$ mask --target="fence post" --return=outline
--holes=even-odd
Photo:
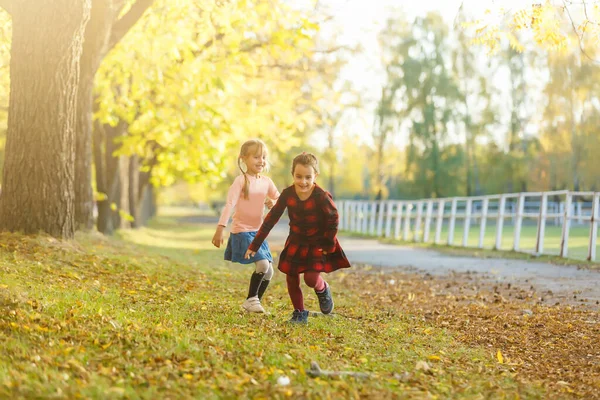
[[[377,226],[376,233],[377,237],[381,237],[382,233],[383,225],[383,219],[384,213],[387,207],[386,208],[386,203],[388,203],[381,200],[379,202],[375,202],[377,203],[376,210],[378,210],[377,215]]]
[[[453,198],[451,204],[451,211],[448,236],[447,244],[451,246],[453,245],[454,234],[455,222],[456,218],[457,200],[456,198]]]
[[[400,232],[402,216],[402,211],[404,206],[404,202],[398,202],[397,207],[396,219],[395,224],[395,233],[394,238],[397,240],[401,239],[400,238]]]
[[[355,206],[355,228],[354,232],[361,232],[362,222],[361,214],[362,212],[362,204],[360,200],[357,200]]]
[[[561,240],[560,257],[567,257],[568,253],[568,244],[570,227],[572,211],[572,196],[570,192],[567,192],[565,204],[564,209],[564,215],[563,219]]]
[[[386,214],[385,233],[385,237],[388,238],[391,236],[391,225],[392,221],[393,209],[395,202],[391,201],[387,201]]]
[[[546,219],[547,211],[548,197],[547,193],[543,193],[542,196],[540,208],[540,213],[538,223],[536,242],[536,248],[535,250],[536,254],[542,254],[544,250],[544,243],[545,233]]]
[[[425,242],[429,242],[430,226],[433,210],[433,200],[428,200],[427,203],[425,222],[423,241]]]
[[[369,207],[368,201],[364,200],[362,204],[362,222],[361,233],[363,234],[367,234],[368,232],[368,205]]]
[[[349,230],[350,226],[350,218],[351,210],[350,212],[351,206],[351,201],[344,201],[344,228],[345,230]]]
[[[506,199],[505,195],[501,195],[500,200],[498,211],[498,216],[496,234],[495,249],[500,251],[501,247],[502,237],[503,231],[503,227],[505,211]]]
[[[376,217],[377,211],[376,213],[377,205],[378,201],[372,201],[374,202],[370,202],[371,208],[370,206],[369,223],[369,228],[368,233],[371,235],[375,235],[375,227]]]
[[[403,240],[408,242],[408,238],[410,230],[410,222],[413,205],[412,203],[407,203],[406,206],[405,218],[403,230]]]
[[[360,230],[360,201],[356,200],[353,205],[354,211],[353,220],[354,218],[353,225],[354,223],[353,232],[359,232]]]
[[[415,227],[415,231],[413,239],[416,242],[421,242],[422,237],[420,233],[422,222],[423,201],[418,201],[417,204],[417,213]]]
[[[479,249],[484,247],[484,240],[486,228],[487,219],[487,215],[489,206],[489,198],[485,197],[483,201],[481,214],[480,229],[478,245]]]
[[[442,226],[443,224],[443,218],[445,205],[445,201],[443,200],[439,200],[438,205],[437,217],[436,224],[436,229],[435,233],[434,242],[436,244],[440,244]]]
[[[469,234],[471,217],[472,205],[472,199],[467,199],[467,200],[465,212],[465,217],[463,231],[463,236],[462,245],[463,247],[467,247]]]
[[[514,231],[513,250],[518,252],[520,248],[520,240],[522,223],[523,217],[525,197],[525,194],[521,192],[518,198],[516,210],[516,218]]]
[[[593,198],[592,207],[591,221],[590,234],[590,241],[588,249],[588,255],[587,259],[590,261],[595,261],[596,253],[597,234],[598,224],[598,220],[600,216],[600,193],[595,193]]]
[[[344,201],[339,201],[337,202],[338,214],[342,214],[338,216],[339,222],[338,228],[339,230],[343,230],[345,229],[345,225],[344,221],[346,216],[345,208],[346,202]]]
[[[561,216],[559,217],[559,221],[561,225],[564,223],[565,207],[565,206],[564,202],[560,202],[559,205],[559,213]]]

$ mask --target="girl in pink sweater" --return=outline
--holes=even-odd
[[[242,146],[238,158],[238,166],[242,174],[235,179],[228,192],[226,203],[222,211],[212,242],[218,248],[224,243],[224,230],[234,209],[232,226],[224,256],[225,260],[245,264],[255,263],[255,270],[251,277],[248,295],[242,306],[247,312],[264,313],[265,311],[261,304],[261,300],[269,284],[274,272],[272,265],[273,260],[267,241],[263,243],[254,256],[248,259],[244,257],[248,247],[253,240],[262,222],[265,203],[272,205],[278,199],[280,194],[272,180],[261,173],[267,168],[267,149],[265,143],[258,139],[247,140]]]

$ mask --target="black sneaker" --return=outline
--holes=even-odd
[[[330,314],[334,308],[334,304],[331,293],[330,286],[327,284],[326,288],[321,292],[315,292],[318,297],[321,312],[324,314]]]
[[[300,324],[307,324],[308,320],[309,311],[307,310],[299,311],[301,310],[294,310],[292,316],[292,318],[288,321],[289,323]]]

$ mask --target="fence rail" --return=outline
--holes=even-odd
[[[340,230],[374,236],[399,239],[417,242],[429,242],[454,246],[484,248],[486,241],[489,221],[495,221],[493,245],[487,247],[501,250],[504,236],[507,231],[506,226],[512,226],[512,250],[540,254],[554,254],[545,250],[544,241],[549,238],[547,227],[552,226],[555,230],[560,227],[558,255],[562,257],[569,257],[569,237],[574,224],[579,232],[589,226],[589,241],[587,241],[587,253],[583,258],[592,261],[596,260],[598,221],[600,213],[600,192],[550,191],[552,192],[528,192],[481,196],[410,200],[383,200],[379,201],[357,200],[347,200],[337,201],[340,218]],[[524,225],[530,231],[534,222],[535,226],[534,249],[522,250],[521,244]],[[479,229],[476,246],[468,245],[472,229]],[[456,244],[455,235],[462,234],[460,244]],[[457,222],[462,222],[462,232],[457,231]],[[448,234],[444,242],[442,239],[442,233]]]

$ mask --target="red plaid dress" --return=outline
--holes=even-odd
[[[343,268],[347,268],[351,266],[342,249],[336,237],[339,220],[337,209],[330,194],[316,185],[310,197],[303,201],[297,195],[293,185],[283,190],[276,204],[267,215],[249,248],[252,251],[257,251],[287,207],[290,221],[290,231],[283,250],[279,257],[279,270],[288,275],[295,275],[309,271],[324,272],[328,273]]]

